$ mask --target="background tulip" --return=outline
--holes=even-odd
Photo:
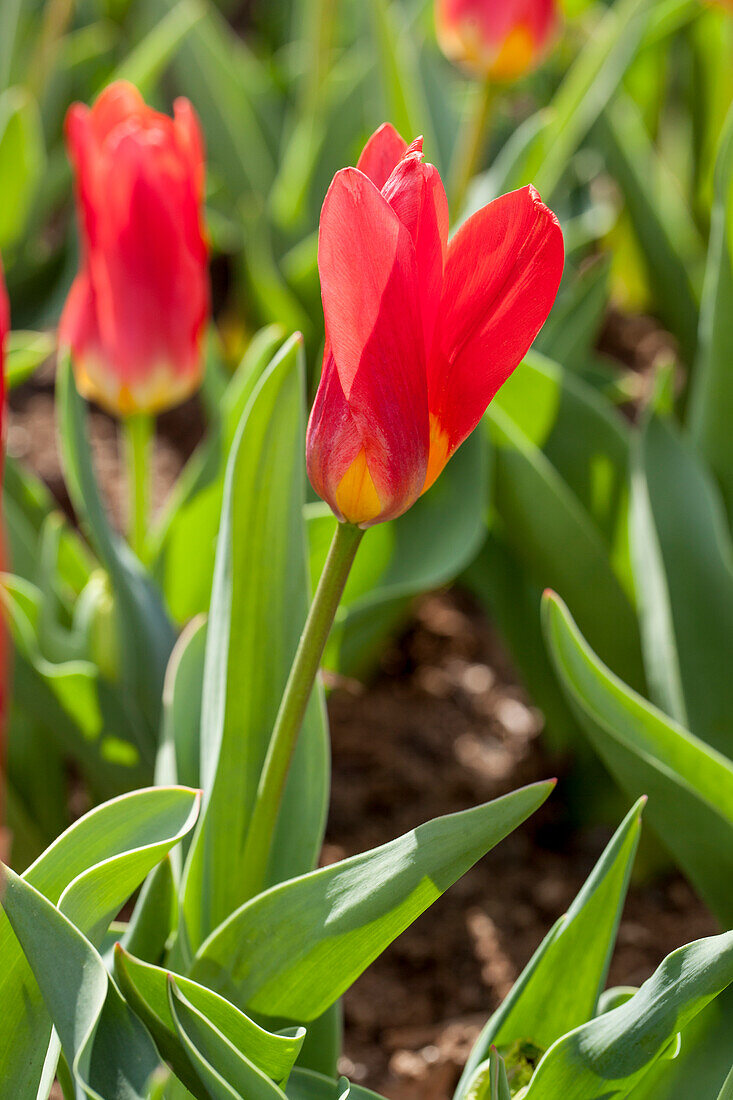
[[[369,140],[356,169],[346,168],[336,175],[325,200],[320,221],[319,260],[326,333],[322,378],[310,419],[307,442],[308,471],[314,488],[329,504],[338,518],[365,527],[400,515],[432,484],[449,458],[478,423],[492,397],[524,356],[552,307],[562,273],[564,253],[560,225],[531,186],[501,197],[471,217],[448,244],[448,207],[438,169],[423,162],[421,138],[410,147],[386,124]]]
[[[435,8],[436,28],[440,46],[447,57],[477,75],[496,81],[512,81],[520,78],[540,64],[554,39],[560,20],[558,0],[436,0]]]
[[[70,107],[66,122],[67,145],[75,173],[82,248],[82,265],[71,289],[61,321],[60,343],[71,347],[79,389],[114,413],[156,412],[182,401],[199,385],[202,373],[202,337],[209,310],[207,255],[202,223],[204,171],[203,143],[196,115],[187,99],[176,100],[173,120],[147,107],[135,86],[119,81],[106,88],[91,109],[79,103]]]

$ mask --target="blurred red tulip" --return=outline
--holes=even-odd
[[[538,66],[546,55],[557,33],[560,23],[560,9],[558,0],[435,0],[436,29],[441,48],[447,57],[477,75],[497,81],[512,81],[520,78]]]
[[[176,100],[173,119],[149,109],[134,85],[120,81],[107,87],[91,109],[75,103],[66,116],[67,145],[75,173],[82,244],[82,265],[69,294],[60,324],[59,343],[71,348],[79,389],[114,413],[155,412],[181,402],[199,386],[202,374],[202,338],[209,312],[207,256],[202,223],[204,172],[203,142],[196,114],[187,99]]]
[[[423,163],[421,138],[408,147],[391,126],[385,125],[369,140],[356,169],[347,168],[336,174],[326,197],[320,220],[319,261],[326,334],[322,377],[308,426],[307,459],[311,483],[340,519],[366,527],[401,515],[433,482],[455,450],[476,426],[493,396],[522,359],[548,315],[556,295],[563,268],[564,248],[559,222],[531,186],[502,196],[471,217],[448,243],[448,207],[441,179],[436,167]]]

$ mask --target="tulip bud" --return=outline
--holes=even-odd
[[[517,80],[536,68],[545,57],[557,33],[560,21],[559,0],[435,0],[436,29],[440,46],[446,56],[479,77],[499,82]]]
[[[204,170],[203,140],[195,113],[187,99],[176,100],[173,120],[149,108],[133,85],[120,81],[106,88],[91,109],[75,103],[66,116],[66,141],[75,174],[82,250],[82,265],[69,294],[60,323],[59,342],[71,350],[78,389],[115,414],[154,413],[181,402],[199,386],[203,371],[202,339],[209,312],[207,257],[202,221]]]
[[[322,375],[307,432],[307,467],[314,490],[329,504],[339,520],[365,527],[402,515],[433,482],[456,449],[476,426],[492,397],[522,359],[552,308],[561,277],[565,251],[558,221],[531,186],[501,197],[470,217],[448,243],[448,207],[438,169],[423,162],[421,138],[408,148],[391,126],[383,126],[369,141],[356,168],[343,169],[333,180],[321,212],[318,257],[326,333]]]

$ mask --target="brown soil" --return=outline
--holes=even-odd
[[[329,704],[334,754],[333,797],[324,861],[329,862],[386,841],[435,816],[470,806],[554,773],[541,748],[542,716],[532,708],[484,614],[464,594],[454,591],[425,597],[416,605],[413,624],[384,657],[378,675],[369,686],[339,680],[333,681]],[[345,998],[346,1036],[342,1072],[394,1100],[440,1100],[449,1097],[469,1048],[484,1020],[503,998],[544,934],[572,900],[609,836],[606,830],[572,833],[563,814],[563,783],[529,823],[505,840],[428,911],[363,976]],[[611,970],[610,984],[639,984],[668,952],[688,940],[715,932],[715,923],[681,878],[673,875],[660,882],[632,887]],[[56,445],[49,375],[13,394],[8,449],[39,472],[67,507]],[[196,402],[164,419],[156,450],[155,473],[160,502],[201,430]],[[116,428],[104,414],[94,412],[90,428],[97,468],[114,513],[124,512]]]

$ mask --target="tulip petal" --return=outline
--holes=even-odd
[[[142,120],[151,112],[139,91],[131,82],[120,80],[108,85],[100,94],[90,112],[96,140],[100,143],[119,125],[133,119]]]
[[[445,259],[447,250],[449,219],[447,199],[439,172],[433,165],[422,163],[422,138],[414,143],[393,171],[382,189],[382,193],[411,234],[415,248],[426,353],[430,348],[439,311]]]
[[[369,468],[380,499],[392,501],[394,508],[407,508],[422,487],[427,461],[428,437],[427,389],[423,332],[415,251],[410,233],[372,182],[357,169],[345,169],[336,175],[322,207],[319,242],[319,263],[326,330],[343,393],[362,439]]]
[[[204,193],[205,167],[205,146],[200,124],[197,116],[189,100],[184,97],[178,97],[174,102],[174,127],[179,146],[187,159],[191,176],[195,183],[199,203],[203,201]]]
[[[500,197],[471,217],[449,243],[439,321],[428,373],[431,421],[447,438],[448,456],[468,436],[480,419],[493,396],[519,363],[547,318],[555,299],[562,273],[564,258],[563,236],[555,215],[543,204],[536,190],[530,186]]]
[[[357,168],[372,180],[376,187],[381,190],[395,167],[405,154],[408,148],[407,144],[391,123],[384,123],[368,140],[358,161]]]

